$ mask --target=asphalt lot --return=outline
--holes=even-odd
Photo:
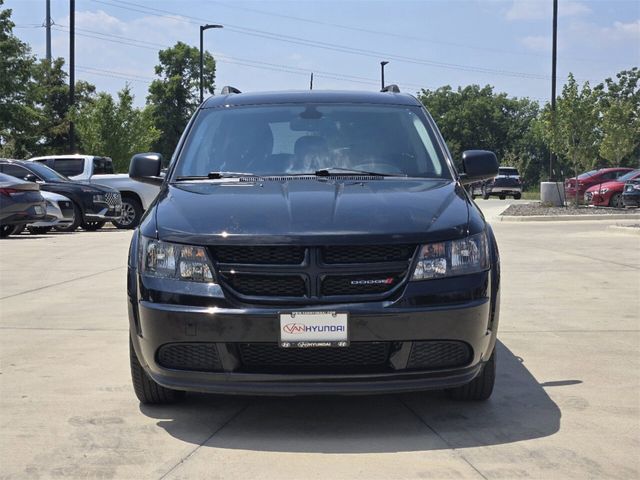
[[[169,407],[142,407],[134,396],[129,377],[125,287],[126,253],[131,232],[113,230],[11,238],[0,243],[0,478],[98,478],[135,479],[250,478],[299,479],[324,478],[403,479],[426,478],[639,478],[640,470],[640,237],[606,229],[617,221],[493,223],[501,251],[503,273],[498,378],[492,400],[479,404],[450,402],[439,392],[373,397],[245,398],[191,395],[185,403]],[[478,201],[490,219],[508,204],[500,200]]]

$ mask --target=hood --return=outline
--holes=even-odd
[[[163,240],[199,244],[243,243],[300,244],[344,243],[415,242],[458,238],[466,234],[469,218],[469,201],[460,186],[450,180],[428,179],[385,179],[366,181],[352,181],[341,179],[298,179],[279,181],[242,182],[236,181],[200,182],[167,185],[159,195],[155,213],[158,237]]]
[[[106,186],[89,183],[88,181],[58,181],[56,182],[45,182],[45,185],[55,186],[56,190],[67,191],[81,191],[87,193],[119,193],[116,189]]]
[[[69,201],[69,198],[60,194],[54,193],[55,192],[46,191],[42,190],[41,193],[45,200],[52,201],[52,202]]]
[[[602,183],[598,183],[590,187],[586,190],[587,192],[596,193],[605,188],[609,190],[616,189],[616,188],[622,190],[625,182],[614,180],[610,180]]]

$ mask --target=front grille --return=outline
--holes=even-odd
[[[319,303],[332,300],[328,297],[351,295],[358,296],[358,300],[377,300],[394,291],[405,280],[417,245],[413,244],[390,245],[281,246],[219,246],[210,248],[221,283],[231,293],[255,302],[274,303],[280,297],[299,298],[301,303]]]
[[[276,264],[293,265],[302,263],[305,255],[305,248],[293,246],[220,246],[213,249],[214,258],[221,263],[244,264]]]
[[[331,275],[324,278],[321,284],[321,294],[327,296],[354,295],[377,294],[386,292],[394,288],[405,276],[405,272],[393,272],[393,273],[362,275]]]
[[[321,253],[324,263],[329,264],[375,263],[378,262],[387,262],[406,261],[412,258],[415,251],[416,245],[366,245],[364,246],[329,246],[321,248]]]
[[[160,347],[157,352],[157,360],[158,364],[165,368],[181,370],[202,371],[221,371],[222,367],[215,343],[170,343]]]
[[[240,294],[248,296],[283,297],[302,297],[307,294],[305,282],[303,278],[299,276],[289,275],[264,275],[242,274],[223,274],[222,278],[228,286]]]
[[[407,366],[408,369],[441,369],[459,367],[465,366],[470,363],[472,359],[472,352],[470,347],[466,343],[457,341],[414,341]]]
[[[243,343],[238,346],[239,353],[243,368],[247,371],[276,371],[281,373],[288,371],[321,371],[330,372],[357,370],[378,369],[387,368],[391,346],[390,342],[353,342],[348,347],[290,348],[281,348],[277,343]]]
[[[105,194],[105,200],[107,204],[111,207],[114,207],[118,205],[121,205],[121,197],[120,193],[112,192],[108,192],[106,193]]]

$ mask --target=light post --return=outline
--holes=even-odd
[[[380,62],[381,68],[381,89],[384,89],[385,85],[384,72],[385,65],[386,65],[390,62],[386,61],[382,61]]]
[[[204,61],[203,54],[203,32],[206,30],[216,28],[223,28],[223,25],[211,24],[206,25],[202,25],[198,28],[200,28],[200,73],[199,77],[200,97],[200,103],[202,103],[204,94],[203,77],[203,70],[204,66],[203,65]]]

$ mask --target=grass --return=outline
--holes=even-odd
[[[529,200],[540,200],[540,192],[538,191],[524,191],[522,194],[522,199]]]

